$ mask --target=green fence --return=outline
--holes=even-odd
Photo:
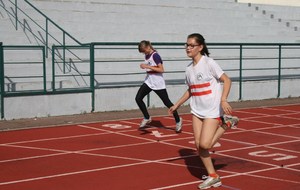
[[[1,88],[1,118],[4,118],[5,98],[17,96],[49,95],[54,94],[81,93],[91,93],[92,97],[92,112],[94,109],[95,99],[94,95],[96,90],[106,88],[138,87],[144,79],[145,73],[139,67],[139,63],[143,61],[143,55],[138,53],[137,48],[137,43],[92,43],[88,45],[70,46],[52,46],[52,60],[46,64],[45,46],[6,46],[1,43],[0,54],[0,62],[1,70],[0,74]],[[281,95],[281,82],[285,79],[300,79],[300,44],[286,44],[282,43],[278,44],[242,43],[209,43],[208,46],[212,56],[230,77],[239,86],[238,99],[243,101],[245,83],[253,81],[277,81],[277,88],[275,89],[278,97]],[[160,52],[164,62],[165,71],[164,76],[168,85],[183,85],[185,68],[190,61],[186,56],[184,47],[184,43],[153,43],[154,47]],[[62,55],[65,49],[72,50]]]
[[[8,46],[0,43],[0,104],[1,118],[5,117],[5,98],[20,96],[46,95],[74,93],[91,93],[92,99],[91,106],[93,112],[95,105],[95,91],[107,88],[137,87],[143,82],[145,74],[139,67],[139,63],[143,61],[143,56],[137,52],[137,42],[120,43],[116,42],[98,42],[83,44],[59,26],[27,0],[20,1],[16,0],[0,1],[0,6],[4,9],[17,30],[21,28],[29,39],[39,46]],[[262,81],[277,81],[277,87],[271,90],[276,91],[276,97],[281,97],[282,87],[281,82],[286,79],[300,79],[300,43],[209,43],[208,45],[211,55],[238,86],[238,100],[243,100],[247,82]],[[183,85],[185,67],[190,61],[186,56],[183,42],[170,43],[158,42],[153,44],[163,58],[165,70],[164,76],[168,85]],[[258,83],[255,85],[263,85]]]
[[[83,45],[78,40],[67,32],[37,8],[28,0],[6,0],[4,1],[0,1],[0,5],[6,12],[6,13],[12,22],[16,30],[22,29],[25,34],[30,42],[34,44],[43,45],[46,47],[45,55],[48,57],[49,51],[51,55],[51,48],[53,44],[65,46],[70,44],[75,45]],[[66,48],[65,51],[69,51]]]
[[[4,92],[5,94],[4,89],[4,67],[3,50],[3,45],[1,41],[0,44],[0,112],[1,118],[4,118]]]
[[[278,80],[277,97],[280,97],[280,83],[282,79],[293,78],[300,78],[300,44],[274,43],[209,43],[208,45],[213,57],[229,75],[234,81],[239,83],[239,99],[243,99],[243,82],[251,81],[255,81]],[[138,56],[137,47],[137,43],[92,43],[91,48],[94,70],[95,88],[121,87],[131,85],[135,86],[137,79],[143,80],[144,74],[138,67],[138,62],[142,61],[142,56]],[[159,51],[162,56],[165,63],[165,77],[168,84],[184,84],[184,73],[185,67],[190,61],[185,54],[184,43],[153,43],[154,47]],[[108,52],[116,56],[114,57],[107,56]],[[118,72],[114,69],[118,67]],[[101,66],[102,69],[96,69]],[[125,69],[122,65],[126,65]],[[115,79],[119,76],[119,80]],[[124,56],[119,56],[121,54]]]

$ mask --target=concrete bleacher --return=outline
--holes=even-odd
[[[275,5],[255,4],[249,3],[248,6],[253,8],[259,13],[265,16],[266,19],[272,20],[275,22],[281,23],[282,26],[288,28],[297,32],[300,33],[300,21],[299,17],[300,7],[296,6],[291,6]],[[300,41],[299,36],[298,35],[297,43],[298,42]]]
[[[32,3],[47,16],[72,35],[82,42],[135,42],[145,38],[153,41],[176,42],[180,42],[184,41],[187,35],[194,32],[202,33],[206,38],[208,42],[295,42],[299,40],[300,32],[295,27],[299,28],[300,7],[281,6],[271,5],[251,5],[243,3],[238,3],[234,0],[200,0],[178,1],[166,0],[162,1],[158,0],[149,1],[129,0],[125,1],[117,0],[89,0],[85,1],[77,0],[60,1],[42,0],[33,0]],[[0,16],[0,22],[2,26],[0,30],[0,41],[10,44],[14,44],[23,42],[23,44],[34,43],[34,39],[29,39],[25,36],[19,40],[11,40],[20,35],[13,32],[7,32],[7,28],[12,28],[12,22],[5,16],[5,12],[0,10],[2,14]],[[43,23],[45,18],[36,16],[35,21]],[[60,34],[54,32],[54,36],[60,36]],[[273,19],[269,18],[272,13]],[[289,27],[286,26],[289,21]]]
[[[100,41],[112,41],[116,42],[139,41],[146,38],[152,41],[181,42],[185,40],[188,33],[199,32],[205,36],[208,42],[295,42],[296,37],[299,37],[299,33],[283,26],[282,23],[269,19],[246,4],[241,4],[231,0],[200,0],[178,1],[175,2],[170,0],[161,1],[157,0],[151,1],[144,1],[132,0],[128,1],[114,0],[96,0],[82,1],[78,0],[66,1],[56,1],[34,0],[33,2],[39,9],[81,41],[83,42]],[[278,38],[279,34],[283,38]]]

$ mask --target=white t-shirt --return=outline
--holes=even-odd
[[[192,95],[190,101],[191,113],[201,118],[215,118],[219,117],[223,115],[223,111],[220,104],[221,103],[222,87],[219,79],[224,72],[220,67],[213,59],[206,56],[202,56],[201,60],[194,66],[192,62],[187,66],[186,71],[186,82],[190,89]]]
[[[147,75],[144,81],[149,87],[150,88],[154,90],[159,90],[164,89],[166,88],[165,81],[163,77],[163,73],[156,72],[151,70],[152,69],[147,69]],[[163,64],[161,58],[158,53],[154,51],[151,55],[145,57],[145,63],[151,66],[158,66],[158,64]]]

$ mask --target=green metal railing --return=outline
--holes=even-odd
[[[60,94],[75,93],[91,93],[92,101],[91,106],[93,112],[95,107],[95,91],[104,88],[113,88],[136,87],[142,83],[145,75],[144,71],[139,69],[139,63],[143,61],[143,56],[137,52],[137,43],[105,43],[92,43],[88,45],[76,46],[52,46],[52,64],[46,71],[45,60],[45,46],[4,46],[1,43],[0,54],[0,63],[1,70],[0,74],[1,94],[1,118],[4,118],[4,99],[9,97]],[[255,81],[277,81],[277,97],[279,98],[281,94],[281,82],[285,79],[300,79],[300,44],[282,43],[277,44],[273,43],[264,44],[260,43],[209,43],[208,46],[213,58],[217,61],[234,82],[238,84],[238,100],[243,100],[244,94],[244,83]],[[153,43],[154,47],[159,51],[163,58],[166,72],[164,74],[168,85],[184,85],[184,73],[185,67],[191,60],[185,56],[184,43]],[[18,79],[20,83],[25,81],[38,80],[42,87],[38,89],[26,89],[12,90],[4,87],[12,83],[18,84]],[[32,72],[36,65],[42,65],[42,70],[40,75],[32,75],[24,73],[15,73],[12,77],[6,70],[14,66],[16,70],[21,69],[25,64]],[[67,48],[71,50],[81,57],[80,59],[73,58],[74,61],[68,65],[68,68],[60,68],[66,66],[60,58],[56,58]],[[19,51],[26,51],[37,52],[39,55],[37,60],[28,61],[28,57],[16,56],[21,54]],[[4,56],[10,52],[11,59],[7,60]],[[23,57],[25,60],[13,60],[19,57]],[[67,56],[76,56],[71,53]]]
[[[299,70],[300,62],[300,44],[294,43],[209,43],[208,46],[211,51],[215,52],[213,55],[215,60],[219,62],[226,62],[228,63],[235,62],[235,68],[229,68],[224,70],[226,71],[235,72],[234,80],[239,82],[240,99],[242,99],[242,82],[250,80],[265,80],[260,78],[257,74],[251,77],[246,74],[244,78],[245,72],[254,71],[264,71],[271,70],[276,71],[273,75],[268,78],[274,80],[274,75],[277,76],[276,80],[278,80],[278,98],[280,95],[280,82],[282,75],[282,70],[288,70],[295,69],[296,71],[294,75],[290,74],[292,76],[296,77],[300,74]],[[105,42],[103,43],[91,43],[91,50],[92,52],[91,57],[93,57],[96,51],[102,51],[106,49],[110,51],[117,51],[121,49],[127,50],[131,49],[133,50],[132,54],[136,54],[137,43],[109,43]],[[172,51],[171,49],[181,51],[174,51],[171,56],[179,53],[183,56],[174,59],[170,58],[164,59],[165,62],[184,62],[188,63],[189,59],[185,55],[183,45],[183,43],[152,43],[159,51],[165,50]],[[109,63],[109,64],[127,62],[125,61],[138,62],[142,59],[136,59],[122,58],[119,60],[113,60],[109,58],[96,60],[94,65]],[[252,61],[265,61],[272,62],[272,66],[263,67],[263,64],[258,68],[253,68],[245,66],[245,63]],[[138,75],[144,73],[112,73],[111,75]],[[289,64],[288,66],[282,68],[282,60],[289,61],[293,60],[293,64]],[[271,55],[264,56],[261,52],[264,51],[272,51]],[[95,73],[95,77],[101,75],[110,75],[106,71],[105,73]],[[175,73],[179,71],[168,70],[166,73]],[[293,53],[287,52],[283,55],[281,50],[290,51]],[[224,54],[224,52],[229,50],[231,52]],[[249,51],[257,51],[250,54]],[[120,85],[116,85],[114,86],[123,87]],[[224,55],[218,57],[218,54]],[[179,72],[183,73],[183,69]],[[179,83],[183,83],[183,81],[179,81]],[[226,68],[225,64],[222,65]],[[101,88],[100,84],[99,88]]]
[[[139,69],[139,63],[143,60],[143,56],[138,53],[137,48],[138,42],[96,42],[84,44],[80,42],[43,13],[27,0],[20,1],[16,0],[9,0],[5,1],[0,1],[0,5],[7,13],[14,23],[16,29],[22,28],[33,36],[39,46],[7,46],[0,43],[0,87],[1,92],[0,103],[1,118],[4,118],[5,98],[17,96],[26,96],[60,94],[75,93],[91,93],[92,100],[91,105],[93,112],[95,107],[95,91],[104,88],[113,88],[136,87],[142,83],[145,73]],[[238,84],[238,100],[242,100],[244,96],[244,83],[251,81],[277,81],[277,97],[281,97],[281,83],[283,79],[300,79],[300,43],[209,43],[208,45],[213,57],[230,77],[235,82]],[[183,42],[165,43],[167,42],[158,42],[153,44],[163,57],[166,72],[164,74],[168,85],[183,85],[185,65],[191,61],[186,57]],[[21,69],[25,65],[32,71],[36,71],[36,66],[39,65],[41,69],[38,75],[23,71],[20,73],[9,73],[8,70],[14,68]],[[25,89],[10,88],[6,87],[24,82],[35,83],[39,86]],[[37,13],[42,18],[37,18],[30,15],[25,10],[29,8]],[[14,58],[18,58],[22,50],[37,53],[38,55],[32,55],[21,53],[22,60]],[[46,65],[46,58],[48,58],[48,52],[51,52],[51,63]],[[60,39],[58,34],[52,32],[50,28],[54,28],[62,35]],[[148,96],[148,105],[150,105],[150,97]],[[8,52],[15,55],[7,56]],[[38,60],[32,60],[28,62],[28,58]]]
[[[3,44],[4,43],[0,42],[0,97],[1,95],[0,100],[0,111],[1,119],[4,118],[4,93],[5,95],[4,88],[4,66],[3,49]]]
[[[1,86],[3,90],[3,97],[7,97],[18,96],[44,94],[47,92],[46,75],[47,77],[45,54],[45,46],[27,46],[23,45],[15,46],[17,45],[9,46],[2,44],[1,49],[1,60],[2,58],[1,67],[1,76],[0,80],[2,84]],[[15,85],[19,83],[38,83],[40,87],[36,88],[27,88],[17,89]]]
[[[9,17],[14,21],[16,30],[18,30],[20,25],[24,32],[24,33],[28,32],[31,34],[38,45],[45,45],[47,51],[45,53],[46,57],[48,57],[48,52],[52,50],[52,45],[58,45],[65,46],[71,44],[80,45],[84,45],[77,40],[77,39],[67,32],[37,8],[31,3],[27,0],[23,0],[20,2],[17,0],[7,0],[6,2],[0,5],[6,12]],[[24,10],[20,5],[20,3],[24,3],[31,9],[37,13],[42,18],[36,18],[36,15],[34,16],[29,15],[28,10]],[[61,59],[64,60],[66,59],[65,54],[66,51],[70,51],[68,49],[64,49]],[[58,38],[57,30],[62,34],[61,39]],[[50,27],[54,31],[50,32]],[[56,34],[53,34],[55,30]]]

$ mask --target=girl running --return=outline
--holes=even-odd
[[[186,69],[186,84],[188,85],[188,89],[175,105],[169,109],[169,114],[173,113],[185,102],[191,97],[190,104],[192,116],[192,123],[194,134],[196,147],[209,176],[205,181],[198,186],[201,189],[207,189],[211,187],[217,187],[222,185],[220,177],[215,171],[209,151],[228,127],[229,128],[235,126],[238,121],[238,117],[230,116],[232,112],[232,108],[227,101],[227,99],[231,85],[231,80],[223,71],[217,63],[213,59],[209,57],[209,52],[204,39],[202,35],[197,33],[188,35],[186,44],[185,44],[187,56],[193,59]],[[223,118],[223,113],[229,115]],[[224,84],[222,89],[221,82]],[[226,120],[222,122],[224,118]]]
[[[151,118],[145,104],[142,99],[152,91],[154,91],[168,108],[174,105],[170,100],[167,93],[166,88],[165,81],[163,77],[164,68],[163,66],[163,62],[160,56],[157,52],[152,46],[150,41],[143,40],[139,43],[138,48],[139,52],[145,54],[145,63],[140,64],[140,69],[145,69],[147,74],[143,84],[140,87],[137,93],[135,98],[136,102],[143,114],[144,118],[141,122],[139,129],[143,129],[151,122]],[[175,111],[172,113],[175,119],[176,125],[176,132],[181,132],[182,128],[182,120],[178,115],[177,111]]]

